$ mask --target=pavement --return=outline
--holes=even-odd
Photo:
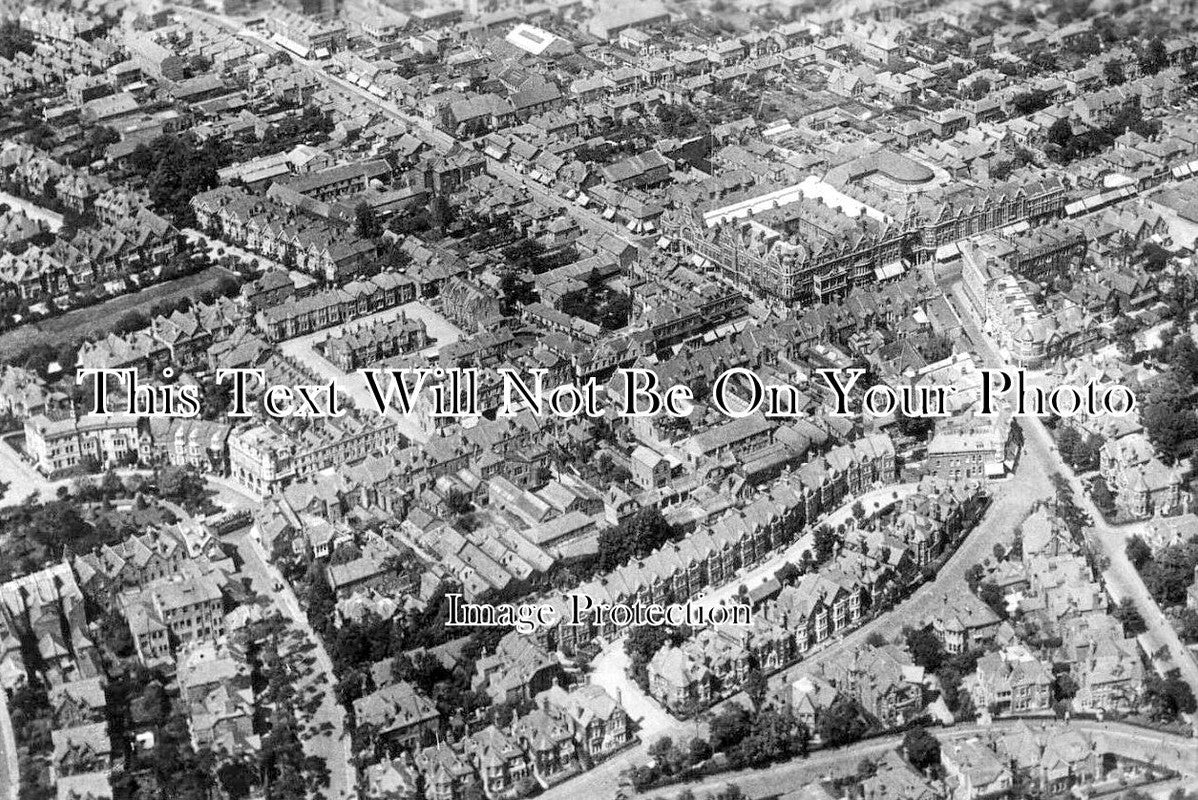
[[[0,438],[0,479],[7,485],[7,489],[0,498],[0,505],[15,505],[20,503],[31,494],[36,494],[39,498],[48,499],[53,498],[59,485],[68,485],[70,481],[50,481],[43,476],[27,461],[21,456],[7,438]]]
[[[644,693],[628,674],[630,659],[625,650],[623,636],[606,644],[599,655],[592,661],[589,682],[601,686],[622,705],[629,716],[638,726],[638,737],[647,745],[664,735],[669,735],[677,741],[687,741],[702,731],[698,722],[682,720],[668,713],[656,700]]]
[[[18,208],[30,219],[42,221],[46,224],[50,232],[56,232],[63,226],[63,215],[44,208],[29,201],[6,192],[0,191],[0,204],[4,204],[12,208]]]

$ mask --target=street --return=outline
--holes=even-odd
[[[876,758],[900,745],[904,736],[897,734],[860,742],[839,750],[817,751],[809,756],[764,768],[731,772],[714,779],[675,785],[647,792],[643,796],[675,796],[686,789],[700,797],[721,790],[730,783],[738,785],[748,798],[772,797],[825,777],[854,773],[862,758]],[[1178,736],[1154,732],[1128,725],[1075,719],[1070,725],[1094,737],[1100,748],[1188,774],[1190,787],[1198,776],[1198,760],[1193,758],[1193,742]],[[964,738],[996,731],[1017,729],[1023,721],[1008,719],[985,725],[972,725],[935,731],[939,737]]]
[[[332,663],[322,640],[311,627],[290,585],[270,562],[259,541],[246,528],[223,537],[225,541],[235,545],[243,561],[242,571],[250,578],[252,587],[257,593],[270,598],[282,613],[307,640],[315,644],[315,666],[308,676],[306,685],[296,686],[297,695],[316,690],[322,697],[319,708],[313,718],[305,720],[305,728],[314,734],[303,742],[306,754],[318,756],[327,763],[330,773],[330,786],[323,798],[356,798],[357,778],[351,751],[351,739],[346,729],[346,712],[337,701],[335,690],[337,682]],[[331,723],[332,731],[325,733],[316,731],[325,723]]]

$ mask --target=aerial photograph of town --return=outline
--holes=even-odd
[[[0,800],[1198,800],[1198,0],[0,0]]]

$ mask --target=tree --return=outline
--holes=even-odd
[[[13,19],[6,19],[0,25],[0,57],[9,61],[13,60],[18,53],[30,55],[34,53],[35,47],[32,34],[24,29]]]
[[[1056,442],[1058,450],[1063,460],[1067,463],[1072,465],[1078,448],[1080,447],[1082,442],[1081,437],[1077,430],[1071,425],[1066,424],[1059,427],[1056,436]]]
[[[537,302],[539,298],[532,282],[523,279],[517,271],[509,271],[500,278],[499,287],[502,297],[502,307],[503,313],[511,315],[517,313],[521,307]]]
[[[940,759],[940,744],[938,739],[921,726],[907,731],[903,740],[903,747],[908,761],[919,771],[926,773],[928,768],[939,763]]]
[[[1098,475],[1090,484],[1090,496],[1094,503],[1100,510],[1108,513],[1114,510],[1115,506],[1115,499],[1109,488],[1105,479]]]
[[[688,751],[688,758],[691,764],[698,764],[703,762],[710,758],[712,754],[712,748],[708,741],[699,737],[695,737],[690,740]]]
[[[1122,65],[1115,61],[1111,60],[1104,63],[1104,76],[1108,86],[1117,86],[1123,84],[1126,80]]]
[[[858,741],[868,729],[857,701],[841,694],[828,708],[818,722],[821,740],[829,747],[839,747]]]
[[[793,563],[788,561],[782,565],[775,574],[775,578],[781,585],[789,585],[795,582],[803,574],[799,567]]]
[[[1188,644],[1198,642],[1198,609],[1186,607],[1179,613],[1177,625],[1177,632],[1182,641]]]
[[[1140,569],[1144,584],[1159,606],[1166,608],[1182,605],[1186,602],[1186,590],[1192,581],[1195,567],[1198,563],[1198,537],[1193,537],[1188,541],[1167,546],[1163,548]]]
[[[446,496],[446,507],[453,514],[458,515],[468,513],[474,505],[466,492],[456,489],[450,489]]]
[[[915,664],[930,672],[938,671],[944,660],[944,649],[939,640],[929,628],[908,630],[906,637],[906,643]]]
[[[1153,37],[1140,55],[1139,59],[1142,72],[1148,75],[1154,75],[1162,70],[1168,63],[1167,51],[1160,37]]]
[[[638,558],[648,554],[667,542],[676,540],[682,531],[669,523],[657,507],[651,506],[641,510],[619,524],[600,532],[598,542],[599,570],[608,571],[622,565],[632,558]]]
[[[815,559],[817,564],[821,564],[827,561],[834,553],[839,543],[838,538],[834,532],[825,524],[821,524],[815,529],[814,536]]]
[[[1073,132],[1072,127],[1067,117],[1061,117],[1054,122],[1050,127],[1047,133],[1047,139],[1049,143],[1061,147],[1065,147],[1073,137]]]
[[[150,321],[145,314],[137,310],[130,310],[121,315],[112,326],[112,330],[117,336],[145,329],[150,326]]]
[[[959,709],[962,698],[960,689],[962,681],[961,674],[954,666],[946,665],[941,668],[937,675],[941,691],[941,696],[949,710],[955,712]]]
[[[374,239],[381,235],[382,229],[375,210],[368,202],[362,201],[355,207],[355,231],[361,238]]]
[[[749,712],[742,706],[736,703],[731,703],[722,710],[712,721],[710,725],[710,739],[713,752],[725,752],[745,738],[751,730],[751,718]]]
[[[447,199],[441,193],[435,193],[430,201],[429,208],[429,215],[432,226],[443,232],[452,223],[454,216],[452,209]]]
[[[1078,687],[1075,680],[1071,676],[1068,671],[1062,671],[1054,676],[1052,687],[1052,693],[1054,700],[1060,701],[1069,700],[1075,697]]]
[[[242,761],[229,761],[221,765],[217,772],[217,776],[221,786],[228,795],[231,800],[242,800],[249,797],[256,782],[256,772]]]
[[[1152,559],[1152,552],[1150,548],[1139,535],[1134,535],[1127,540],[1125,548],[1127,557],[1137,571],[1142,570],[1143,566]]]
[[[1198,347],[1189,333],[1180,335],[1173,339],[1168,348],[1168,362],[1172,371],[1183,385],[1187,384],[1191,385],[1198,384]]]
[[[1141,420],[1150,439],[1161,452],[1163,459],[1170,463],[1182,455],[1182,447],[1187,440],[1198,434],[1198,418],[1189,399],[1189,387],[1179,380],[1175,373],[1169,372],[1150,382],[1141,410]]]
[[[759,668],[753,667],[747,673],[743,685],[744,690],[749,699],[752,703],[754,708],[760,711],[765,700],[768,690],[768,683],[764,675]]]
[[[1179,714],[1191,714],[1198,710],[1198,706],[1191,688],[1179,675],[1176,669],[1162,677],[1154,673],[1149,675],[1145,683],[1145,695],[1153,707],[1158,718],[1168,721],[1176,719]]]
[[[668,736],[662,736],[648,747],[648,754],[665,774],[672,774],[679,759],[672,739]]]

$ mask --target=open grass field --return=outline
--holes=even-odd
[[[76,310],[0,334],[0,363],[10,363],[18,353],[30,345],[45,342],[55,346],[70,340],[82,338],[98,338],[106,335],[121,316],[131,310],[147,311],[151,306],[164,301],[174,301],[186,296],[193,297],[215,286],[220,279],[234,274],[222,267],[212,266],[200,272],[155,285],[142,290],[111,299],[89,307]]]

